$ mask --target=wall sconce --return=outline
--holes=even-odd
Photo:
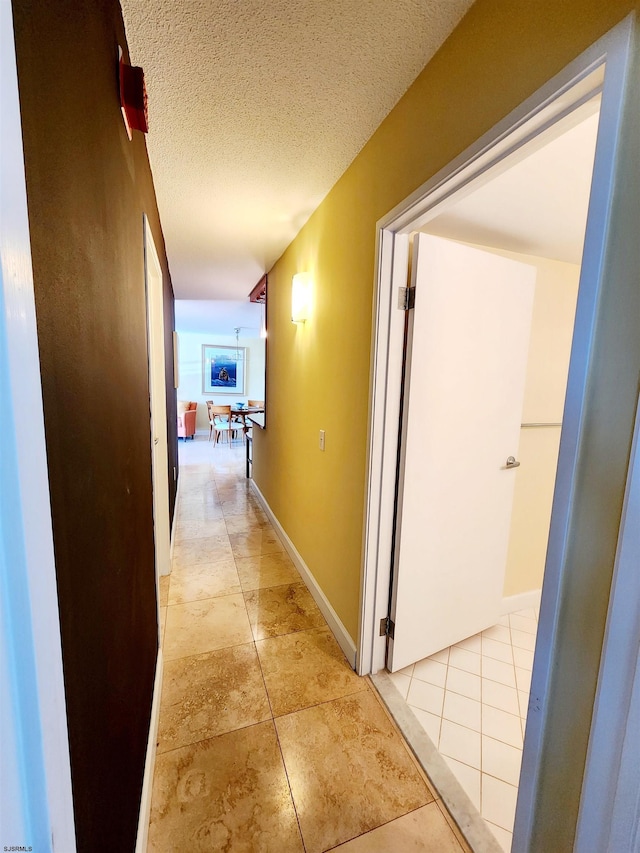
[[[312,282],[310,273],[299,273],[293,276],[292,285],[292,322],[297,323],[304,323],[308,319],[311,295],[311,286]]]

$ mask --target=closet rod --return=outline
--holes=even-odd
[[[561,427],[563,423],[559,422],[530,422],[528,423],[522,423],[520,428],[527,429],[538,428],[542,428]]]

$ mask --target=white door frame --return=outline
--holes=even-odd
[[[147,305],[149,384],[151,419],[151,445],[153,476],[154,535],[156,568],[156,582],[159,586],[159,576],[170,574],[170,524],[168,478],[168,454],[166,388],[166,370],[164,332],[163,275],[148,219],[144,214],[144,237],[145,281]]]
[[[612,586],[603,651],[585,771],[576,838],[575,850],[597,853],[616,853],[620,851],[637,851],[640,837],[638,818],[640,811],[640,640],[640,524],[640,403],[637,409],[635,427]]]
[[[545,698],[558,645],[556,613],[562,583],[569,521],[576,485],[578,447],[583,428],[586,379],[593,339],[594,318],[602,283],[602,270],[608,234],[614,172],[630,60],[635,16],[629,15],[466,151],[382,219],[377,226],[376,288],[374,298],[371,401],[367,492],[357,670],[360,674],[375,673],[385,666],[385,638],[379,636],[380,620],[387,616],[392,548],[405,313],[396,309],[397,289],[406,286],[410,234],[434,216],[434,210],[521,146],[560,121],[570,120],[570,113],[597,92],[597,74],[603,81],[598,135],[576,317],[545,574],[545,583],[533,677],[537,696]],[[544,739],[542,714],[529,719],[518,805],[518,844],[530,839],[534,799],[540,769],[537,758]],[[620,548],[631,533],[628,524],[621,534]]]
[[[0,113],[2,117],[2,138],[0,156],[0,456],[3,465],[0,480],[0,790],[0,846],[12,845],[73,853],[76,849],[67,724],[41,384],[16,65],[11,2],[0,2]]]
[[[391,564],[405,314],[396,307],[398,288],[406,286],[411,233],[429,221],[444,204],[509,155],[560,122],[570,123],[578,108],[602,90],[599,127],[570,372],[568,382],[556,492],[563,497],[557,501],[550,537],[549,578],[560,570],[576,464],[578,439],[582,425],[583,392],[593,329],[593,318],[601,283],[600,276],[608,223],[615,154],[621,119],[623,93],[628,68],[633,20],[631,15],[615,27],[451,163],[377,223],[376,290],[374,296],[374,322],[367,494],[357,669],[360,675],[378,672],[385,667],[386,638],[379,636],[380,620],[387,616]],[[552,581],[559,586],[559,574]]]

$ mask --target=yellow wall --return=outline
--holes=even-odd
[[[268,315],[270,327],[267,387],[267,431],[255,435],[254,475],[260,488],[351,635],[357,637],[364,503],[372,304],[376,221],[465,149],[640,4],[640,0],[528,0],[479,0],[346,171],[271,272]],[[640,87],[628,86],[603,273],[603,286],[596,310],[593,344],[587,362],[587,385],[577,454],[578,464],[557,608],[549,641],[554,643],[549,685],[535,708],[542,739],[529,756],[537,771],[527,780],[532,802],[530,851],[568,853],[572,850],[580,798],[637,402],[640,348],[636,319],[640,316],[640,244],[637,237],[640,214],[640,173],[636,165],[640,141]],[[316,310],[306,328],[294,328],[289,320],[291,274],[308,268],[316,278]],[[317,430],[327,429],[327,452],[317,449]],[[640,59],[636,50],[632,80],[640,76]]]
[[[477,139],[639,4],[624,0],[578,0],[514,3],[510,0],[479,0],[388,116],[269,274],[268,429],[256,437],[255,480],[352,637],[357,639],[366,466],[366,453],[376,221]],[[315,279],[315,306],[307,326],[294,326],[290,320],[291,275],[308,269]],[[318,450],[318,429],[326,429],[326,452]]]

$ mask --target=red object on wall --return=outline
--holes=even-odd
[[[130,138],[131,138],[131,130],[138,130],[144,133],[148,133],[148,121],[147,98],[143,68],[127,64],[120,58],[119,70],[121,107]]]

